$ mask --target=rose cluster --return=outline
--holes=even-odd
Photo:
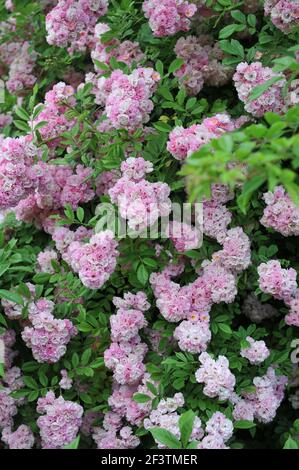
[[[299,326],[299,308],[298,303],[299,295],[299,291],[296,280],[297,274],[296,270],[292,268],[287,269],[283,269],[279,261],[277,260],[272,260],[265,263],[260,264],[258,268],[259,280],[259,286],[262,292],[271,295],[276,299],[284,301],[289,308],[289,311],[285,319],[286,324],[295,326]]]
[[[273,24],[279,29],[286,34],[290,33],[298,25],[299,19],[299,0],[265,0],[264,7],[265,15],[269,15]]]
[[[208,36],[203,35],[199,37],[192,36],[182,37],[177,41],[174,50],[178,58],[184,60],[183,65],[173,74],[178,78],[179,82],[186,90],[189,95],[196,96],[201,90],[205,84],[208,86],[223,86],[231,79],[232,73],[232,68],[222,64],[223,53],[217,43],[213,44]]]
[[[98,23],[95,28],[94,37],[94,46],[91,52],[91,57],[94,62],[95,71],[100,75],[105,73],[105,70],[97,65],[97,61],[109,67],[111,58],[115,58],[118,62],[122,62],[130,67],[133,63],[140,64],[145,58],[145,56],[141,50],[139,44],[128,40],[121,42],[118,39],[114,38],[108,41],[102,42],[101,36],[110,31],[108,24],[104,23]]]
[[[177,126],[170,133],[167,145],[167,149],[176,160],[184,161],[188,156],[197,151],[205,144],[221,136],[224,132],[233,131],[243,124],[243,120],[233,120],[228,114],[224,113],[222,114],[217,114],[213,117],[204,119],[201,124],[194,124],[186,129],[181,126]]]
[[[37,412],[43,415],[37,419],[37,424],[40,430],[42,448],[47,449],[57,449],[62,448],[66,445],[71,443],[76,437],[82,422],[83,408],[78,404],[74,402],[66,400],[60,395],[57,399],[53,391],[49,391],[44,397],[38,399],[37,406]]]
[[[128,220],[128,227],[134,231],[140,231],[155,224],[159,217],[167,216],[170,212],[171,208],[171,203],[169,198],[170,190],[169,186],[165,183],[157,182],[153,183],[145,180],[144,176],[154,170],[152,164],[141,157],[134,158],[130,157],[121,164],[122,177],[117,180],[116,184],[109,189],[108,193],[112,202],[117,204],[121,217]]]
[[[155,36],[159,37],[173,35],[179,31],[188,31],[190,26],[190,18],[192,18],[197,9],[195,4],[185,0],[165,0],[162,2],[158,0],[144,0],[142,7],[145,15],[149,20],[149,25]]]
[[[275,72],[270,67],[264,67],[261,62],[254,62],[249,65],[249,64],[245,62],[238,65],[233,78],[239,99],[245,104],[245,110],[249,113],[256,117],[260,117],[269,111],[280,114],[284,110],[285,104],[282,91],[286,83],[286,80],[283,74]],[[250,98],[255,88],[264,84],[268,81],[273,79],[277,79],[274,83],[267,88],[258,98]]]
[[[70,320],[66,319],[63,320],[54,318],[53,314],[54,306],[53,302],[45,299],[40,299],[35,302],[29,304],[28,311],[29,313],[28,318],[32,326],[26,326],[21,335],[27,346],[27,347],[31,348],[33,356],[37,362],[56,363],[65,354],[67,345],[72,337],[78,332]]]
[[[108,0],[59,0],[57,5],[46,16],[47,42],[51,45],[55,45],[59,47],[68,47],[68,53],[79,51],[83,52],[93,44],[93,38],[94,28],[99,17],[106,15],[108,4]]]

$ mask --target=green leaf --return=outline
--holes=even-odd
[[[78,207],[77,212],[76,210],[77,219],[80,220],[78,221],[82,223],[84,219],[84,209],[82,207]]]
[[[48,282],[51,276],[49,273],[38,273],[33,277],[33,281],[37,284],[44,284]]]
[[[84,367],[84,368],[80,370],[80,374],[82,371],[82,374],[88,377],[93,377],[94,375],[94,370],[90,367]]]
[[[152,268],[155,269],[157,268],[157,261],[151,258],[146,258],[148,257],[142,259],[143,263]]]
[[[179,69],[184,63],[184,60],[179,58],[176,58],[170,65],[168,71],[169,75],[171,73],[173,73]]]
[[[155,386],[150,382],[146,382],[146,385],[149,391],[155,396],[159,393],[158,392]]]
[[[221,49],[225,52],[241,58],[243,59],[245,55],[244,49],[242,45],[241,45],[239,41],[233,39],[231,40],[224,39],[219,42]]]
[[[34,110],[32,116],[32,120],[35,120],[44,108],[45,106],[42,104],[38,105],[37,105]]]
[[[179,105],[182,106],[185,100],[186,96],[186,92],[184,88],[181,88],[178,93],[176,97],[176,100]]]
[[[237,21],[246,25],[246,16],[239,10],[235,10],[231,12],[231,16]]]
[[[244,25],[236,24],[232,24],[225,27],[220,31],[219,36],[220,39],[225,39],[229,37],[236,32],[237,32],[241,31],[245,29],[245,27]]]
[[[174,99],[171,93],[167,87],[166,86],[162,86],[158,88],[157,92],[164,98],[169,101],[174,101]]]
[[[146,403],[150,401],[151,401],[151,397],[145,394],[141,393],[135,393],[133,396],[133,400],[137,403]]]
[[[103,367],[104,365],[104,359],[105,358],[101,357],[97,359],[90,364],[91,369],[92,368],[96,368]]]
[[[247,18],[248,25],[252,27],[253,28],[257,27],[256,26],[257,20],[255,15],[251,14],[249,14]]]
[[[83,392],[79,394],[80,398],[83,402],[87,404],[91,404],[92,403],[92,399],[91,398],[87,393]]]
[[[250,347],[250,343],[246,340],[241,340],[240,347],[241,345],[241,349],[246,349]]]
[[[192,410],[188,410],[180,416],[179,421],[179,427],[181,435],[181,441],[184,448],[186,448],[189,442],[192,432],[195,418],[195,414]]]
[[[22,296],[14,292],[8,291],[9,290],[0,289],[0,298],[5,299],[9,301],[13,302],[20,305],[23,305],[24,303]]]
[[[78,435],[72,442],[64,446],[63,449],[77,449],[80,441],[80,435]]]
[[[39,387],[35,379],[31,377],[27,376],[24,376],[23,379],[25,385],[30,388],[35,390],[36,389],[40,388]]]
[[[18,287],[18,290],[19,294],[29,299],[31,298],[31,293],[28,287],[25,283],[21,282]]]
[[[28,133],[30,132],[30,128],[28,124],[26,122],[19,120],[14,120],[14,124],[16,128],[17,127],[20,131],[21,130],[25,132]]]
[[[161,60],[157,60],[156,65],[155,63],[155,68],[160,75],[162,79],[164,72],[164,66],[162,61]]]
[[[90,359],[92,352],[93,351],[89,348],[85,350],[81,357],[81,364],[85,366],[87,365]]]
[[[64,212],[67,218],[72,221],[74,220],[74,213],[72,208],[68,203],[65,208]]]
[[[92,59],[94,64],[100,69],[106,71],[110,71],[110,69],[108,65],[106,63],[98,61],[97,59]]]
[[[77,353],[75,353],[77,352],[73,353],[71,363],[72,361],[72,365],[74,369],[78,367],[80,360],[79,362],[79,357]]]
[[[39,380],[41,384],[43,387],[47,387],[48,383],[48,379],[44,372],[43,371],[39,371],[38,374]]]
[[[192,443],[191,441],[189,445],[188,443],[187,449],[197,449],[198,447],[199,442],[197,441],[192,441]]]
[[[234,428],[241,429],[250,429],[255,427],[257,425],[254,422],[246,420],[239,420],[234,423]]]
[[[279,76],[274,76],[276,77],[273,77],[262,84],[255,87],[249,96],[248,101],[250,102],[257,99],[264,93],[274,84],[283,79]]]
[[[284,183],[285,188],[288,193],[293,201],[295,205],[299,207],[299,187],[296,183],[290,182],[288,183]]]
[[[218,323],[218,326],[220,330],[227,334],[232,334],[232,331],[229,325],[222,323]]]
[[[151,428],[150,431],[153,437],[159,442],[164,445],[169,449],[180,449],[183,447],[182,446],[179,440],[169,431],[165,429],[159,428]]]
[[[27,399],[29,402],[33,402],[34,401],[38,398],[39,394],[39,392],[37,391],[33,391],[31,392],[27,395]]]
[[[167,123],[160,121],[156,123],[155,122],[154,126],[156,129],[162,132],[165,132],[169,133],[172,129]]]
[[[137,270],[137,278],[142,285],[144,285],[147,283],[149,276],[149,274],[144,264],[140,264]]]
[[[49,123],[46,121],[40,121],[34,128],[34,130],[35,132],[42,128],[43,127]]]
[[[298,443],[293,439],[290,436],[285,443],[284,447],[282,448],[285,449],[299,449]]]
[[[245,183],[243,187],[241,195],[237,198],[238,205],[243,213],[245,213],[252,195],[264,184],[265,180],[265,176],[261,176],[257,175]]]
[[[25,109],[20,107],[21,108],[16,108],[15,110],[15,114],[23,120],[25,121],[29,121],[30,120],[30,116],[29,115]]]

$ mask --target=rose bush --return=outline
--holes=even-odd
[[[299,448],[299,424],[296,413],[299,407],[298,343],[299,303],[297,240],[299,233],[299,47],[299,0],[148,0],[142,1],[120,0],[1,0],[0,5],[0,66],[2,82],[0,112],[0,438],[0,447],[13,449],[40,448],[182,448],[197,449],[258,448]],[[188,220],[175,218],[175,208],[190,208]]]

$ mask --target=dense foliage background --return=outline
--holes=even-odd
[[[71,0],[47,1],[13,0],[0,3],[0,70],[6,93],[0,105],[0,244],[1,309],[0,316],[0,429],[2,436],[0,447],[143,448],[299,448],[298,340],[299,313],[296,275],[298,271],[299,201],[299,80],[299,6],[298,1],[257,0],[137,1]],[[140,201],[157,205],[153,222],[168,211],[170,200],[179,203],[203,201],[203,244],[198,248],[193,230],[179,238],[118,237],[103,228],[99,203],[113,203],[127,221],[131,232],[148,226]],[[258,342],[248,354],[248,336]],[[198,371],[205,364],[207,375],[200,379]]]

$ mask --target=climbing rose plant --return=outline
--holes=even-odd
[[[21,449],[97,448],[102,449],[160,449],[299,448],[299,422],[295,415],[299,407],[299,289],[298,285],[299,187],[299,0],[140,0],[1,0],[0,5],[0,387],[0,448]],[[188,209],[188,218],[177,217],[177,211]]]

